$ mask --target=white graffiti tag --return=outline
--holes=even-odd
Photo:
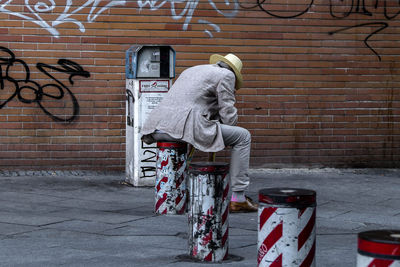
[[[64,23],[72,23],[76,25],[81,32],[85,32],[84,24],[80,21],[70,16],[77,14],[85,8],[89,8],[86,22],[90,23],[95,21],[98,16],[107,10],[114,6],[122,6],[126,4],[126,0],[88,0],[81,6],[74,5],[72,0],[66,0],[63,11],[54,21],[48,21],[45,19],[46,15],[51,15],[51,12],[56,8],[56,4],[54,0],[37,0],[33,1],[29,0],[25,0],[25,8],[29,11],[23,14],[13,10],[13,0],[0,0],[0,12],[19,17],[27,20],[44,28],[54,36],[59,38],[59,32],[55,27]]]
[[[200,0],[166,0],[162,1],[154,0],[138,0],[138,5],[141,11],[143,7],[148,6],[152,10],[157,10],[163,6],[168,3],[170,4],[170,9],[173,20],[179,20],[183,18],[185,19],[182,28],[185,32],[188,28],[189,23],[190,24],[194,13]],[[235,17],[238,11],[239,4],[237,0],[232,0],[233,2],[231,4],[230,0],[225,0],[224,4],[224,8],[220,8],[213,0],[208,0],[209,4],[220,14],[226,17]],[[208,21],[199,18],[198,23],[203,24],[207,24],[211,26],[216,32],[220,32],[220,28],[219,26]],[[177,5],[185,3],[185,7],[179,12],[177,12]],[[212,33],[206,29],[205,32],[210,36],[208,37],[213,37]]]
[[[128,2],[125,0],[94,0],[80,1],[66,0],[62,6],[60,3],[61,1],[49,0],[23,0],[26,12],[21,12],[14,10],[18,5],[12,0],[0,0],[0,12],[19,17],[41,26],[57,38],[60,34],[56,27],[65,23],[74,23],[81,32],[85,32],[85,28],[84,23],[91,23],[95,21],[98,16],[114,6],[123,6]],[[186,31],[192,20],[193,15],[197,7],[200,0],[138,0],[139,11],[148,6],[152,11],[158,10],[165,5],[169,3],[172,19],[177,20],[184,19],[182,30]],[[221,3],[216,3],[212,0],[208,0],[210,6],[220,14],[226,17],[235,17],[238,11],[239,5],[238,0],[226,0]],[[210,29],[216,32],[220,32],[219,26],[207,20],[199,19],[197,23],[207,25],[212,27]],[[81,21],[73,17],[75,15],[82,15],[82,13],[87,14],[86,19]],[[58,15],[54,20],[55,8],[59,9],[63,7],[63,11],[58,11]],[[213,37],[212,31],[205,29],[204,31],[209,37]],[[22,2],[17,0],[15,2]]]

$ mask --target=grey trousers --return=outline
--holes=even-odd
[[[231,185],[232,191],[244,191],[248,188],[249,184],[249,177],[248,173],[251,145],[251,136],[250,132],[246,129],[238,126],[232,126],[221,124],[222,135],[224,140],[225,146],[231,146],[230,173]]]
[[[232,191],[244,191],[248,188],[249,184],[249,176],[248,174],[251,144],[251,136],[250,132],[246,129],[238,126],[231,126],[223,124],[220,124],[225,145],[232,147],[231,153],[230,166],[230,178]],[[156,141],[180,141],[171,137],[167,134],[160,131],[157,131],[150,136]]]

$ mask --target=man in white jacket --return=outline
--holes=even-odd
[[[242,84],[242,62],[237,56],[230,54],[223,56],[215,54],[210,57],[210,64],[196,66],[189,68],[182,72],[167,94],[160,103],[149,115],[141,130],[144,142],[152,143],[158,140],[179,140],[189,143],[197,149],[206,152],[217,152],[222,150],[227,146],[232,146],[230,165],[230,174],[232,193],[230,208],[230,212],[252,212],[257,211],[257,206],[244,193],[249,185],[249,178],[248,174],[251,142],[251,136],[248,130],[236,125],[237,121],[237,110],[234,106],[236,101],[235,94]]]

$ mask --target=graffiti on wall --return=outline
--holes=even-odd
[[[79,105],[77,100],[72,92],[64,82],[54,76],[57,72],[62,74],[66,74],[66,78],[72,86],[74,83],[73,79],[75,76],[90,77],[90,73],[86,71],[78,64],[73,61],[66,59],[58,59],[58,67],[42,63],[37,63],[36,68],[45,75],[50,78],[51,82],[41,85],[31,77],[31,73],[27,63],[20,59],[16,58],[15,54],[10,49],[0,46],[0,102],[0,110],[12,100],[17,98],[20,102],[29,104],[36,103],[43,112],[54,120],[68,123],[73,121],[79,113]],[[67,110],[67,106],[71,110],[69,114],[59,114],[59,108],[54,108],[54,106],[61,107],[62,110]],[[69,99],[70,103],[65,104]]]
[[[169,3],[171,15],[174,20],[179,20],[184,19],[182,30],[186,31],[192,20],[195,11],[197,7],[200,0],[188,0],[184,1],[180,0],[165,0],[161,1],[155,0],[138,0],[138,3],[140,10],[144,7],[148,7],[152,10],[158,10]],[[238,12],[239,4],[237,0],[225,0],[223,4],[217,1],[209,0],[210,6],[218,13],[226,17],[235,17]],[[220,32],[220,27],[216,24],[204,19],[200,19],[196,22],[210,26],[215,32]],[[211,31],[205,28],[205,33],[210,37],[214,37]],[[184,5],[184,8],[180,10],[177,5]],[[222,4],[223,8],[220,6]]]
[[[371,28],[372,32],[367,35],[364,39],[364,43],[377,57],[380,62],[381,58],[378,53],[369,43],[370,38],[386,29],[389,25],[387,21],[394,19],[400,14],[400,1],[396,1],[380,0],[370,1],[366,2],[365,0],[329,0],[329,8],[330,16],[335,19],[341,19],[350,18],[351,15],[359,15],[369,17],[379,17],[379,15],[383,15],[380,20],[366,23],[356,23],[350,26],[337,29],[327,34],[332,35],[352,29],[365,27],[366,28]],[[241,7],[245,9],[252,9],[257,8],[269,15],[276,18],[285,19],[289,19],[299,17],[310,11],[314,3],[314,0],[309,0],[301,1],[296,4],[297,11],[283,10],[285,11],[270,10],[268,3],[264,0],[256,0],[256,4],[246,5],[240,4]],[[397,8],[396,12],[390,13],[388,6],[390,6],[390,10],[392,11]]]
[[[39,0],[33,1],[25,0],[25,12],[23,13],[13,10],[14,0],[0,0],[0,12],[25,19],[42,27],[51,33],[54,37],[59,37],[60,34],[56,27],[65,23],[74,23],[81,32],[85,32],[85,27],[84,23],[91,23],[95,21],[99,15],[104,13],[113,7],[126,5],[127,0],[87,0],[79,1],[67,0],[62,4],[58,1],[59,8],[63,11],[54,19],[52,13],[57,7],[55,0]],[[400,1],[378,0],[371,1],[359,0],[325,0],[329,2],[329,8],[330,16],[335,19],[341,19],[350,18],[351,15],[360,15],[374,18],[383,15],[380,20],[366,23],[358,23],[329,32],[328,34],[333,35],[356,28],[371,28],[371,33],[364,38],[364,43],[381,61],[381,58],[377,51],[369,44],[371,38],[389,27],[388,21],[396,18],[400,13]],[[293,6],[296,10],[287,9],[290,5],[282,5],[282,10],[276,10],[277,7],[266,0],[258,0],[254,3],[239,4],[238,0],[230,0],[220,1],[208,0],[208,4],[219,14],[225,17],[230,18],[236,17],[240,7],[247,9],[258,9],[273,17],[283,19],[289,19],[299,17],[311,11],[313,5],[315,0],[304,0],[298,1]],[[152,11],[156,11],[168,6],[172,19],[177,21],[183,20],[182,30],[186,31],[192,22],[194,14],[199,4],[200,0],[136,0],[140,11],[147,7]],[[205,19],[198,19],[196,23],[204,25],[204,31],[209,37],[213,37],[213,32],[220,32],[221,30],[217,24]],[[81,17],[84,9],[87,10],[85,16],[85,20],[80,21],[77,16]],[[48,17],[53,19],[47,20]]]
[[[25,8],[28,12],[21,13],[13,10],[12,5],[17,1],[11,0],[0,0],[0,12],[19,17],[29,21],[38,25],[50,32],[54,36],[58,38],[60,34],[56,27],[65,23],[74,23],[81,32],[85,32],[85,27],[84,23],[91,23],[95,21],[97,17],[113,7],[125,5],[127,1],[123,0],[85,0],[81,6],[82,1],[65,0],[62,6],[58,0],[58,5],[64,7],[63,11],[54,19],[51,14],[57,7],[55,0],[45,0],[33,1],[25,0]],[[139,11],[146,7],[153,11],[158,10],[166,5],[170,5],[171,17],[175,20],[179,20],[184,19],[182,30],[186,31],[192,20],[195,11],[200,0],[165,0],[161,1],[155,0],[138,0]],[[239,6],[237,0],[225,0],[222,8],[220,3],[209,0],[210,6],[218,13],[226,17],[233,17],[237,14]],[[212,31],[220,32],[220,27],[216,24],[200,18],[197,22],[206,26],[205,32],[209,37],[213,37]],[[85,8],[89,10],[85,21],[78,20],[76,15],[81,16]],[[183,5],[184,9],[179,9],[181,5]]]
[[[25,0],[25,10],[28,12],[20,13],[22,12],[13,11],[13,6],[14,2],[19,2],[21,1],[7,0],[0,0],[0,12],[19,17],[41,26],[48,31],[55,37],[59,37],[59,33],[56,27],[65,23],[72,23],[76,25],[81,32],[85,32],[84,22],[72,17],[75,15],[82,15],[82,11],[85,9],[89,9],[85,22],[89,23],[94,22],[99,15],[105,12],[112,7],[117,6],[122,6],[126,4],[126,0],[88,0],[81,5],[82,1],[80,1],[66,0],[63,5],[64,9],[61,14],[56,17],[53,21],[50,21],[46,18],[53,13],[51,12],[57,8],[55,0],[45,0],[33,1]]]

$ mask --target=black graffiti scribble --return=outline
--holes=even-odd
[[[300,11],[293,15],[286,15],[288,16],[280,15],[276,14],[264,7],[264,3],[268,0],[255,0],[257,1],[255,5],[249,6],[245,6],[242,4],[240,4],[241,7],[245,9],[252,9],[256,7],[257,7],[264,12],[273,17],[280,18],[293,18],[298,17],[308,12],[314,2],[314,0],[310,0],[310,2],[304,6],[307,6],[303,9],[305,10]],[[265,5],[268,6],[268,4]]]
[[[387,23],[383,22],[371,22],[373,23],[369,23],[359,24],[355,26],[352,26],[344,28],[331,32],[328,33],[331,35],[332,35],[339,32],[345,31],[349,29],[360,27],[373,26],[378,26],[379,28],[368,35],[364,40],[364,44],[378,57],[379,61],[381,61],[381,57],[380,56],[368,43],[369,38],[370,38],[374,35],[383,30],[389,26]]]
[[[145,167],[141,167],[141,174],[143,174],[139,177],[141,178],[152,178],[156,176],[156,167],[152,167],[146,166]]]
[[[329,4],[330,11],[330,15],[335,18],[345,18],[354,13],[370,16],[372,16],[372,13],[368,11],[367,7],[365,4],[365,0],[362,0],[362,5],[360,5],[360,0],[356,0],[358,1],[356,5],[355,6],[354,0],[351,0],[351,5],[349,5],[349,10],[341,15],[334,14],[337,12],[334,12],[334,5],[333,0],[330,0],[330,6]],[[378,0],[377,0],[375,4],[375,8],[377,8]],[[339,1],[343,2],[343,0],[341,0]]]
[[[332,17],[337,18],[345,18],[351,15],[352,14],[359,14],[369,16],[373,16],[373,13],[369,10],[367,4],[366,6],[365,0],[351,0],[351,5],[348,6],[349,8],[347,12],[345,12],[341,15],[335,14],[337,13],[333,10],[335,5],[334,6],[333,0],[330,0],[330,13]],[[383,2],[383,14],[386,19],[389,20],[396,18],[400,13],[400,10],[393,15],[391,16],[389,15],[387,5],[388,0],[375,0],[375,3],[372,8],[376,10],[379,6],[379,4]],[[400,5],[400,1],[398,1],[399,6]],[[343,2],[343,0],[339,1]]]
[[[371,17],[378,12],[379,7],[383,6],[383,15],[386,20],[391,20],[396,18],[400,13],[400,0],[394,1],[392,2],[392,8],[395,8],[393,4],[397,3],[399,10],[390,15],[388,5],[390,1],[386,0],[375,0],[374,5],[368,5],[365,0],[329,0],[329,8],[331,17],[338,19],[343,19],[348,17],[353,14],[357,14]],[[288,13],[295,12],[293,15],[283,15],[272,12],[274,11],[269,10],[267,0],[256,0],[256,4],[248,6],[241,4],[239,5],[244,9],[249,9],[258,8],[269,15],[276,18],[285,19],[296,18],[308,12],[312,7],[314,0],[310,0],[304,5],[304,9],[301,11],[291,11],[287,10]],[[328,35],[333,35],[350,29],[363,27],[374,26],[379,27],[364,38],[364,43],[377,57],[380,62],[381,58],[377,51],[370,46],[368,42],[370,38],[389,27],[389,23],[378,21],[374,22],[356,24],[348,27],[342,28],[329,32]],[[343,12],[339,12],[335,11],[335,7],[343,8],[343,7],[348,9]],[[339,4],[334,3],[339,1]]]
[[[73,61],[66,59],[59,59],[58,63],[60,67],[56,67],[43,63],[37,63],[36,68],[48,77],[54,81],[45,85],[41,85],[30,78],[30,70],[27,64],[22,60],[16,58],[14,53],[10,49],[0,46],[0,52],[4,52],[0,56],[0,90],[4,90],[5,86],[5,82],[11,83],[15,90],[13,94],[1,104],[0,102],[0,109],[2,109],[8,102],[17,97],[19,101],[27,104],[36,103],[42,110],[46,114],[56,121],[67,123],[72,122],[79,113],[79,105],[77,99],[68,87],[62,82],[53,76],[52,72],[57,72],[64,73],[69,75],[68,80],[71,85],[75,84],[73,80],[74,76],[90,77],[90,73],[82,68],[81,66]],[[72,103],[72,115],[66,117],[64,116],[61,117],[53,114],[42,104],[43,97],[47,97],[56,100],[62,100],[66,94],[70,96]],[[12,73],[12,67],[22,67],[25,77],[19,80],[16,75]],[[25,91],[31,91],[35,97],[29,98],[23,96]],[[47,93],[52,89],[53,93]]]
[[[132,113],[131,115],[131,110],[133,109],[133,105],[135,101],[133,94],[131,91],[132,90],[127,89],[126,91],[126,95],[127,107],[127,125],[133,127],[134,127],[134,118]]]
[[[330,15],[337,19],[343,19],[348,17],[353,14],[358,14],[370,17],[374,15],[373,9],[376,12],[381,3],[383,2],[383,15],[386,20],[391,20],[395,18],[400,14],[400,10],[393,15],[389,15],[387,5],[388,0],[375,0],[375,5],[367,7],[365,0],[351,0],[351,3],[348,7],[348,11],[341,14],[337,14],[334,10],[335,4],[334,6],[333,0],[330,0]],[[358,24],[333,31],[329,32],[330,36],[331,35],[351,29],[356,28],[372,26],[376,26],[378,28],[371,32],[364,40],[364,44],[377,56],[379,61],[381,61],[381,58],[377,51],[368,44],[368,40],[372,37],[390,26],[388,23],[380,21],[381,22],[373,22]],[[400,1],[397,1],[397,3],[400,8]],[[343,0],[340,1],[343,2]]]
[[[140,178],[144,178],[155,177],[156,175],[156,167],[155,165],[157,156],[155,151],[157,148],[157,146],[151,146],[146,145],[142,140],[141,142],[142,154],[140,162],[141,168],[140,174],[141,174]]]

